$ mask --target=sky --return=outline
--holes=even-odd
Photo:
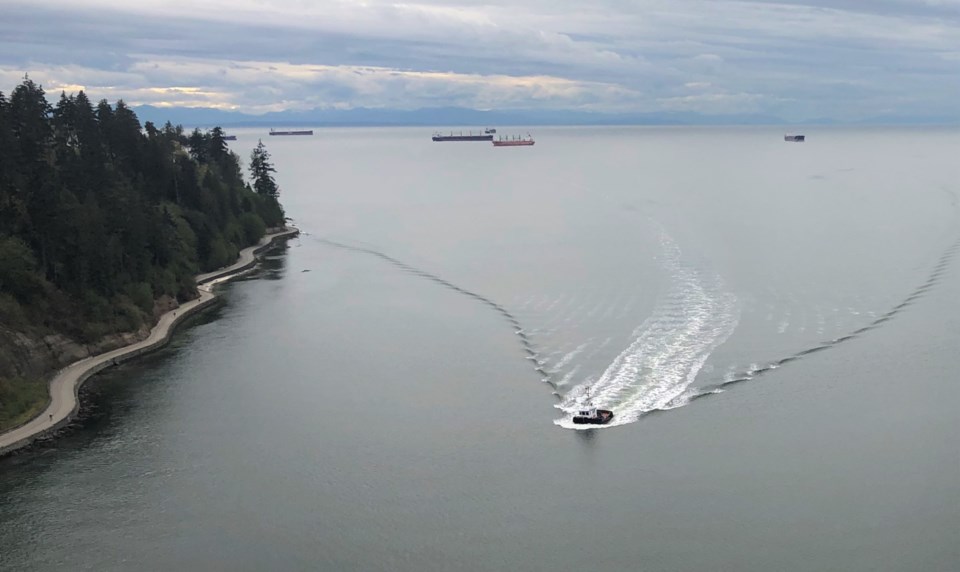
[[[960,118],[960,0],[492,0],[480,3],[463,0],[68,0],[0,0],[0,91],[9,92],[27,73],[51,95],[83,89],[93,99],[123,100],[132,105],[214,108],[253,114],[288,110],[375,108],[406,110],[439,107],[511,110],[570,110],[615,113],[692,112],[707,115],[760,114],[795,121],[826,119],[848,122],[883,116]]]

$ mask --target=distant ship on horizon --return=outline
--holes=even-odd
[[[526,137],[521,137],[517,136],[512,138],[508,138],[504,139],[503,137],[493,141],[493,145],[497,147],[527,146],[531,146],[536,143],[529,133]]]
[[[465,136],[462,131],[458,134],[451,133],[448,135],[444,135],[438,132],[434,133],[431,139],[435,142],[460,141],[493,141],[493,134],[474,134],[470,131]]]
[[[805,135],[800,134],[794,135],[788,134],[784,136],[784,140],[788,142],[805,142]]]
[[[269,135],[274,136],[297,135],[313,135],[313,130],[278,130],[270,129]]]

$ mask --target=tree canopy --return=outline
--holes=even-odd
[[[239,249],[258,241],[268,227],[283,225],[284,218],[266,149],[258,145],[260,163],[253,179],[256,191],[244,181],[239,157],[228,149],[221,128],[185,134],[182,126],[142,124],[124,101],[92,103],[83,91],[73,94],[61,93],[56,105],[50,105],[41,86],[26,77],[7,97],[0,91],[0,322],[10,327],[27,324],[68,332],[86,340],[116,330],[133,329],[152,317],[154,301],[163,295],[183,299],[196,297],[193,275],[233,262]]]

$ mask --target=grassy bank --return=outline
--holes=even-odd
[[[29,380],[21,378],[13,378],[11,379],[0,379],[0,432],[19,426],[42,412],[46,407],[50,399],[47,384],[36,380]]]

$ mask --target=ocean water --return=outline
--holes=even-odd
[[[483,143],[432,143],[429,129],[316,129],[314,137],[266,137],[266,130],[238,129],[232,147],[245,157],[262,136],[277,168],[283,203],[303,234],[271,255],[258,275],[226,286],[223,306],[182,331],[168,350],[100,377],[87,392],[87,417],[61,439],[0,462],[0,569],[16,570],[92,569],[563,570],[950,570],[960,568],[960,449],[956,447],[960,329],[956,259],[960,241],[960,130],[953,128],[808,128],[805,144],[784,143],[781,128],[622,128],[533,128],[535,147],[498,149]],[[588,402],[616,412],[610,426],[586,429],[571,424],[571,412]]]

